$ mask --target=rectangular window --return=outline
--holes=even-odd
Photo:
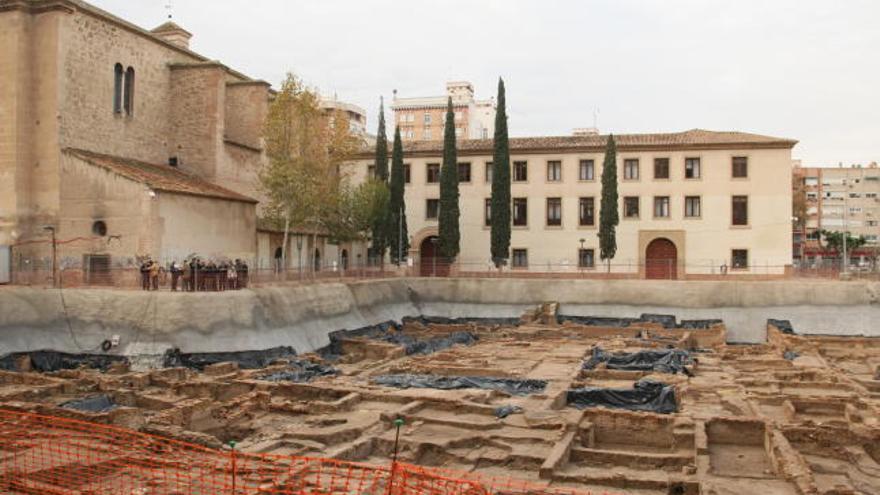
[[[426,219],[437,219],[439,216],[439,205],[440,207],[439,199],[426,199]]]
[[[439,183],[440,179],[440,163],[428,163],[426,167],[427,167],[427,183]]]
[[[411,168],[410,164],[405,164],[403,165],[404,169],[404,182],[408,185],[411,181]]]
[[[639,218],[639,196],[631,196],[629,197],[624,197],[624,218]]]
[[[669,217],[670,203],[670,198],[667,196],[655,196],[654,199],[654,218],[665,218]]]
[[[639,159],[625,159],[624,162],[624,180],[639,180]]]
[[[512,249],[512,266],[515,268],[524,268],[528,267],[528,255],[526,249]]]
[[[424,123],[426,126],[431,124],[431,114],[427,112],[425,112],[424,115]]]
[[[594,249],[582,249],[584,248],[578,250],[578,268],[595,268],[595,262]]]
[[[654,179],[669,179],[669,158],[654,158]]]
[[[732,157],[732,177],[737,178],[748,178],[748,157]]]
[[[376,176],[376,164],[372,164],[367,166],[367,174],[368,178],[375,178]]]
[[[547,226],[561,226],[561,217],[562,213],[561,202],[561,198],[547,198]]]
[[[594,160],[580,160],[579,165],[579,180],[584,181],[591,181],[595,179],[595,171]]]
[[[491,205],[492,201],[491,198],[486,198],[484,206],[484,225],[488,227],[491,226]]]
[[[732,196],[732,225],[741,226],[748,225],[748,196]]]
[[[423,140],[431,140],[432,138],[432,133],[431,129],[427,128],[426,127],[423,131]]]
[[[595,201],[593,197],[581,197],[579,200],[579,226],[595,226]]]
[[[526,161],[515,161],[514,166],[513,182],[524,182],[528,180],[528,169]]]
[[[689,217],[692,218],[701,216],[701,198],[698,196],[685,196],[685,217]]]
[[[748,250],[744,249],[733,249],[731,253],[731,267],[734,269],[747,269],[749,265],[748,264]]]
[[[685,179],[697,179],[701,177],[701,169],[700,158],[685,158]]]
[[[561,181],[562,167],[561,161],[547,161],[547,182],[557,182]]]
[[[486,162],[485,165],[485,181],[486,183],[490,183],[492,182],[493,172],[493,162]]]
[[[513,198],[513,217],[512,221],[514,226],[527,226],[527,198]]]
[[[471,164],[466,162],[464,163],[458,163],[458,179],[460,183],[471,183]]]

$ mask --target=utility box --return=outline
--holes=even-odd
[[[7,284],[11,283],[11,246],[5,245],[0,245],[0,284]]]

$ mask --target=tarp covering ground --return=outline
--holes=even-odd
[[[654,323],[659,324],[666,329],[707,329],[724,322],[719,319],[685,320],[678,322],[675,315],[654,314],[644,313],[637,318],[627,317],[618,318],[612,317],[586,316],[565,315],[561,314],[556,317],[559,324],[569,322],[580,325],[591,326],[614,327],[628,327],[634,325],[648,323]]]
[[[260,379],[274,382],[281,381],[288,381],[300,383],[308,382],[316,378],[324,376],[332,376],[337,374],[337,370],[333,367],[324,365],[316,362],[305,360],[295,360],[290,362],[288,368],[284,370],[274,372],[260,377]]]
[[[593,370],[602,363],[608,369],[617,370],[659,372],[675,374],[682,372],[689,375],[691,373],[685,366],[693,364],[689,352],[680,349],[644,350],[631,353],[607,353],[597,346],[593,348],[591,357],[583,363],[583,370]]]
[[[527,395],[543,392],[547,384],[545,380],[480,377],[401,374],[379,376],[373,379],[373,383],[380,385],[401,388],[428,388],[444,390],[463,389],[480,389],[493,390],[513,395]]]
[[[101,394],[83,398],[71,400],[60,404],[61,407],[80,411],[96,413],[107,412],[118,407],[111,397],[105,394]]]
[[[644,411],[667,414],[677,411],[674,387],[658,382],[650,380],[640,380],[634,384],[632,389],[587,387],[569,390],[566,395],[567,404],[579,409],[604,406],[605,407],[638,411]]]
[[[280,359],[292,359],[296,357],[296,352],[291,346],[281,346],[267,349],[231,352],[187,353],[183,353],[178,349],[171,349],[164,355],[164,367],[184,367],[201,370],[207,366],[223,362],[236,362],[241,369],[256,369],[265,367]]]
[[[77,354],[45,350],[27,352],[13,353],[0,357],[0,369],[8,371],[16,371],[16,361],[24,356],[29,356],[32,370],[42,372],[49,372],[74,369],[83,367],[105,371],[114,363],[128,363],[128,358],[124,356],[99,354]]]
[[[415,336],[402,332],[402,325],[390,320],[379,324],[355,329],[334,331],[329,334],[330,344],[316,351],[322,356],[328,359],[334,359],[343,354],[342,341],[347,339],[364,338],[386,342],[402,346],[407,355],[420,354],[429,354],[450,348],[456,345],[472,345],[478,341],[478,336],[472,332],[464,331],[459,331],[427,339],[421,339]],[[417,319],[405,319],[405,321],[421,321]]]

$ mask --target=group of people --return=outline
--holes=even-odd
[[[224,261],[220,262],[206,261],[195,257],[182,263],[174,261],[166,267],[161,266],[158,262],[148,258],[141,264],[140,269],[143,290],[159,290],[160,278],[164,280],[166,272],[171,274],[171,291],[215,291],[236,290],[246,287],[248,282],[248,264],[238,258],[234,262]]]

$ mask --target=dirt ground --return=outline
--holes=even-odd
[[[337,458],[386,465],[394,449],[395,419],[402,418],[398,458],[409,463],[525,479],[543,484],[622,494],[880,494],[880,339],[849,337],[802,337],[769,326],[766,345],[726,345],[724,324],[699,329],[665,328],[657,323],[641,322],[622,327],[554,321],[552,307],[543,307],[517,325],[475,323],[449,324],[406,323],[401,332],[419,341],[470,331],[479,340],[428,354],[409,354],[397,343],[362,337],[341,340],[341,355],[332,360],[314,354],[298,357],[334,367],[336,374],[316,377],[305,383],[265,380],[267,375],[292,368],[284,359],[265,368],[244,370],[233,363],[215,364],[200,372],[182,367],[136,372],[118,365],[103,373],[95,370],[71,370],[48,373],[0,372],[1,406],[115,424],[215,447],[234,440],[243,451]],[[662,414],[603,407],[575,408],[568,404],[567,391],[587,387],[628,389],[644,378],[673,386],[678,412]],[[519,395],[484,389],[396,388],[375,384],[376,377],[399,374],[545,380],[543,392]],[[596,346],[607,352],[631,353],[647,349],[685,349],[693,359],[685,374],[612,369],[602,364],[590,370],[581,368]],[[68,401],[105,394],[117,406],[107,411],[89,413],[60,406]],[[519,408],[503,418],[498,410],[505,405]]]

